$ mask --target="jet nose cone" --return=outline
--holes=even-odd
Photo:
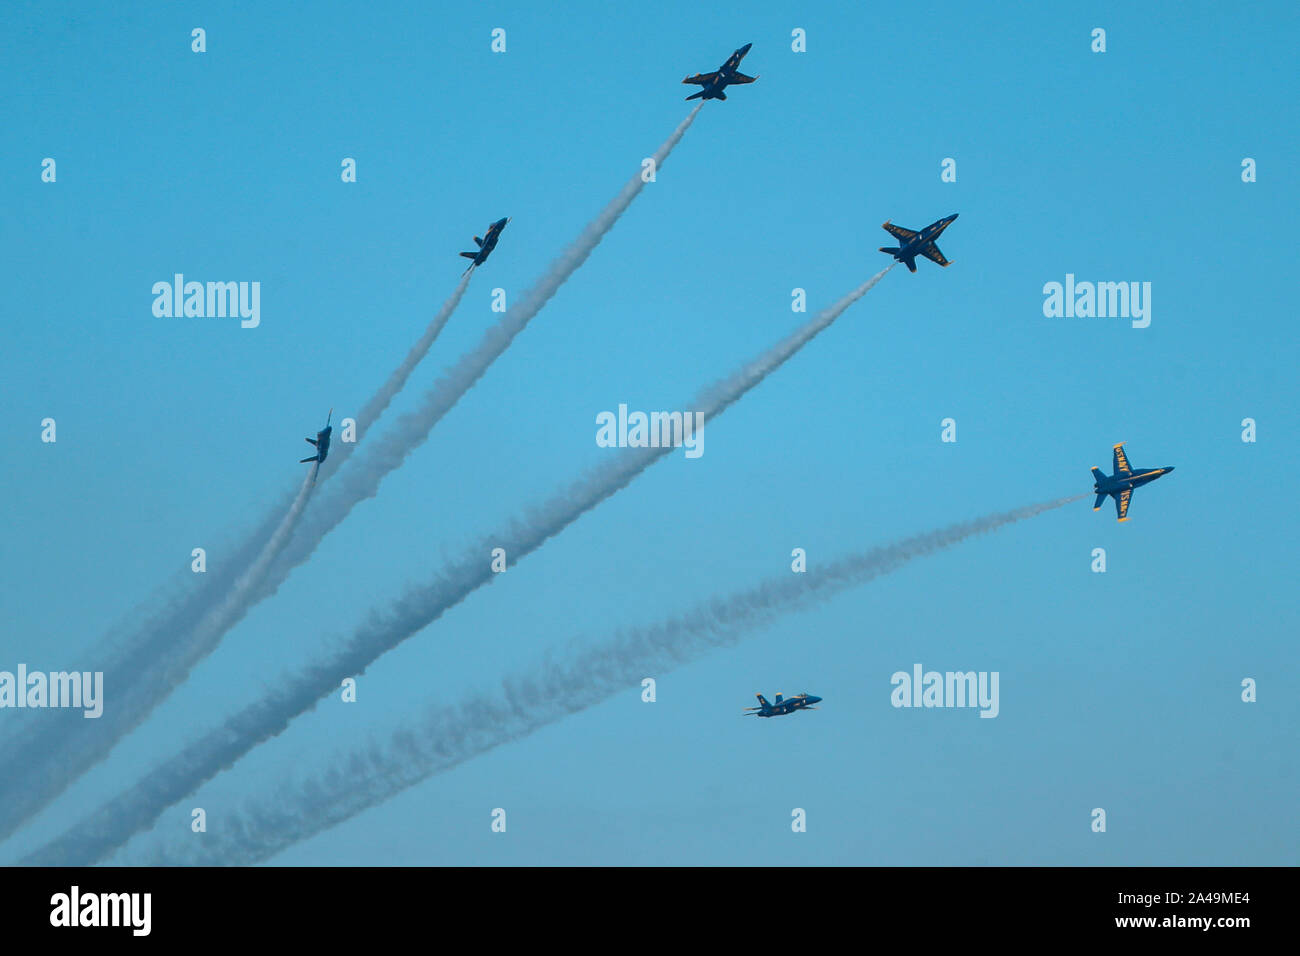
[[[1174,466],[1168,466],[1163,470],[1167,473],[1171,473],[1174,469],[1175,470]]]
[[[737,51],[741,53],[746,53],[750,50],[752,46],[752,42],[746,44]]]

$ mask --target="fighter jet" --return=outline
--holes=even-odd
[[[925,227],[919,232],[894,225],[888,220],[881,226],[902,243],[902,247],[880,247],[879,251],[892,255],[896,260],[905,263],[911,273],[918,271],[914,260],[918,254],[944,267],[951,263],[942,254],[934,242],[953,221],[957,218],[959,214],[952,214]]]
[[[1097,494],[1093,511],[1099,510],[1108,495],[1114,499],[1118,521],[1128,521],[1128,511],[1134,489],[1173,471],[1174,467],[1135,469],[1131,468],[1121,442],[1113,446],[1113,475],[1107,477],[1097,466],[1091,469],[1095,482],[1093,491]]]
[[[471,266],[466,268],[466,272],[473,267],[483,264],[494,249],[497,243],[500,234],[510,220],[509,216],[490,224],[483,239],[475,235],[474,241],[480,248],[474,252],[461,252],[460,256],[473,260]]]
[[[686,98],[688,101],[696,98],[726,100],[725,87],[731,84],[745,84],[754,82],[758,77],[751,77],[737,71],[739,64],[752,46],[751,42],[735,51],[717,71],[705,74],[695,74],[684,79],[682,83],[699,85],[703,87],[701,91]]]
[[[762,717],[774,717],[793,713],[799,710],[810,709],[819,709],[813,706],[820,702],[822,698],[803,693],[788,699],[783,698],[783,694],[778,693],[770,704],[762,694],[756,694],[760,707],[745,708],[746,715]]]
[[[327,417],[327,424],[325,428],[317,432],[315,439],[309,437],[304,440],[317,447],[316,455],[302,459],[300,463],[316,462],[323,463],[326,459],[328,453],[332,428],[329,422],[332,417],[332,408]]]

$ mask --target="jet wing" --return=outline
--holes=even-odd
[[[1125,488],[1115,500],[1118,521],[1126,521],[1132,495],[1132,488]]]
[[[911,230],[895,225],[888,221],[882,225],[882,228],[898,239],[904,241],[909,241],[915,238],[919,234],[915,231]]]
[[[719,75],[717,71],[705,74],[697,74],[685,78],[682,82],[686,84],[707,85],[713,82]]]
[[[729,79],[728,83],[741,84],[753,83],[758,77],[752,77],[736,71]]]
[[[1116,475],[1123,474],[1127,475],[1131,473],[1130,465],[1121,443],[1114,446],[1113,457],[1113,469]]]
[[[938,248],[933,242],[928,242],[921,250],[920,254],[943,267],[949,266],[950,262],[943,255]]]

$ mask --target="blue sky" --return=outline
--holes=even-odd
[[[790,290],[805,288],[811,313],[883,267],[886,218],[914,228],[959,211],[941,245],[953,266],[895,270],[832,328],[707,429],[702,459],[674,455],[368,671],[354,706],[327,701],[160,822],[188,840],[189,806],[221,807],[457,693],[486,687],[560,641],[647,622],[785,570],[795,546],[815,561],[990,512],[1087,490],[1117,440],[1139,465],[1178,465],[1178,473],[1136,493],[1129,523],[1083,501],[919,562],[659,679],[659,702],[644,705],[636,689],[432,780],[277,858],[278,863],[1129,864],[1295,863],[1297,679],[1294,222],[1296,217],[1295,5],[1262,3],[1245,13],[1188,4],[881,7],[758,3],[628,9],[603,4],[459,6],[176,4],[123,12],[78,5],[12,4],[0,43],[6,122],[0,130],[7,282],[4,334],[0,667],[69,668],[108,628],[189,581],[190,549],[221,553],[301,479],[302,436],[360,409],[454,286],[473,235],[504,214],[513,222],[391,415],[405,408],[493,322],[492,289],[519,297],[689,111],[681,76],[714,69],[739,44],[754,42],[743,69],[762,78],[707,106],[659,173],[589,260],[417,452],[121,747],[3,849],[7,856],[53,835],[443,563],[612,452],[594,444],[598,411],[675,409],[794,327]],[[1001,716],[891,708],[889,676],[913,665],[1001,672]],[[260,280],[262,323],[154,317],[150,287],[179,271],[196,280]],[[1042,286],[1065,278],[1152,283],[1152,322],[1044,317]],[[778,721],[741,721],[754,691],[821,694],[822,710]],[[791,808],[808,810],[808,833],[790,833]],[[510,814],[507,834],[488,831],[496,806]],[[58,420],[57,444],[40,442],[42,418]],[[1258,680],[1259,702],[1239,701],[1244,677]],[[1093,548],[1107,549],[1108,573],[1089,571]],[[340,182],[342,158],[357,159],[358,182]],[[1107,53],[1090,52],[1092,28],[1107,29]],[[207,29],[207,53],[190,52],[193,27]],[[1088,829],[1096,806],[1109,813],[1107,834]],[[57,160],[57,183],[40,182],[42,158]],[[958,442],[940,443],[943,418],[957,420]],[[1241,182],[1242,158],[1258,162],[1258,182]],[[957,160],[957,182],[939,181],[944,157]],[[494,27],[506,29],[507,53],[490,52]],[[792,29],[807,30],[807,53],[791,52]],[[1245,417],[1258,421],[1258,442],[1240,441]]]

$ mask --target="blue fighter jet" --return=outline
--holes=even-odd
[[[686,98],[688,101],[696,98],[726,100],[725,88],[731,84],[746,84],[754,82],[758,77],[748,76],[738,71],[739,64],[752,47],[752,43],[748,43],[735,51],[717,71],[704,74],[696,74],[685,78],[682,83],[699,85],[703,87],[701,91]]]
[[[898,247],[880,247],[879,251],[892,255],[896,260],[904,263],[913,274],[917,271],[915,258],[919,255],[929,259],[944,267],[950,264],[937,247],[934,242],[959,215],[955,214],[936,221],[918,232],[906,228],[894,225],[888,220],[881,226],[903,244]]]
[[[1130,465],[1121,442],[1113,446],[1113,475],[1107,477],[1097,466],[1091,469],[1095,482],[1093,491],[1097,494],[1093,511],[1099,510],[1107,496],[1114,498],[1118,521],[1126,521],[1132,495],[1135,488],[1155,480],[1174,470],[1173,466],[1133,469]]]
[[[458,255],[472,260],[471,266],[467,267],[466,272],[471,268],[482,265],[494,249],[501,233],[510,220],[510,217],[505,217],[489,225],[484,237],[475,236],[474,240],[479,248],[472,252],[463,252]]]
[[[323,463],[328,455],[332,427],[329,423],[332,416],[332,409],[330,409],[325,428],[317,432],[315,439],[309,437],[304,439],[317,448],[316,455],[302,459],[299,463],[306,463],[310,462]]]
[[[779,692],[775,697],[774,702],[769,703],[762,694],[755,694],[761,706],[757,707],[745,708],[746,715],[761,717],[772,717],[790,714],[800,710],[811,709],[817,709],[814,705],[820,702],[823,698],[803,693],[787,699]]]

